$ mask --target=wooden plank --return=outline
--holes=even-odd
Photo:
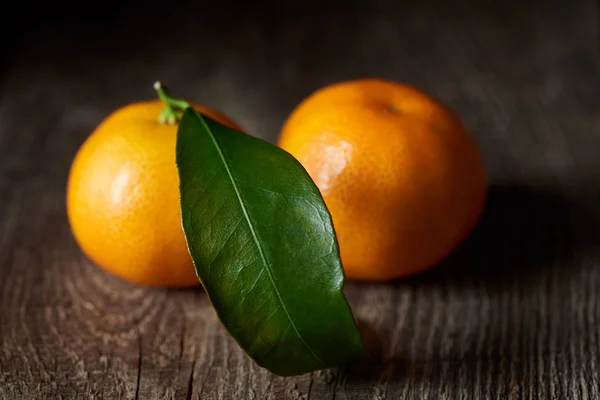
[[[67,35],[71,26],[49,34],[53,41],[27,44],[2,71],[0,109],[0,399],[351,399],[600,399],[600,208],[600,113],[600,61],[597,53],[596,10],[592,0],[575,3],[568,9],[549,3],[517,7],[512,2],[478,7],[465,1],[453,9],[428,2],[419,5],[390,2],[369,6],[349,4],[326,7],[316,16],[301,10],[292,16],[279,7],[254,10],[230,23],[224,10],[191,10],[137,18],[135,28],[124,25],[115,32],[82,40]],[[324,83],[366,75],[407,81],[433,93],[458,111],[482,148],[491,179],[490,201],[482,222],[467,244],[435,271],[389,284],[347,284],[347,295],[371,339],[372,357],[348,367],[291,378],[276,377],[254,365],[223,331],[202,290],[166,290],[135,287],[103,272],[84,258],[71,237],[64,212],[64,186],[70,161],[83,140],[108,113],[125,103],[152,97],[151,84],[158,77],[180,95],[227,111],[253,134],[273,141],[288,112],[301,98]]]

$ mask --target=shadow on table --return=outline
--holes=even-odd
[[[454,291],[465,292],[476,289],[491,296],[515,289],[515,285],[536,291],[544,274],[557,273],[558,279],[567,281],[581,267],[581,263],[573,263],[574,256],[587,253],[600,242],[600,215],[592,205],[599,194],[595,187],[587,186],[575,191],[579,196],[565,196],[566,191],[548,186],[503,185],[490,188],[486,209],[478,225],[461,248],[439,267],[414,277],[400,280],[392,284],[399,290],[403,287],[426,289],[428,285],[450,288]],[[371,327],[362,325],[363,337],[370,347],[372,354],[370,358],[348,368],[345,378],[352,382],[376,382],[385,379],[387,373],[389,380],[404,379],[402,371],[411,370],[411,379],[426,380],[434,379],[443,367],[475,369],[477,364],[496,363],[496,359],[481,360],[475,349],[477,343],[464,343],[464,358],[445,360],[434,351],[433,357],[415,360],[396,354],[383,354],[380,347],[387,348],[385,342],[389,340],[389,332],[377,332]],[[496,345],[494,355],[513,355],[512,342],[499,340],[501,326],[491,326],[485,342]],[[526,325],[536,316],[530,316],[521,328],[524,333],[534,328]],[[515,354],[516,359],[528,360],[524,355],[520,358]],[[442,343],[433,343],[434,347],[441,347]],[[476,371],[470,371],[467,375],[474,376]],[[440,335],[438,340],[443,340],[444,335]],[[480,339],[474,336],[474,342]]]
[[[440,266],[417,276],[403,280],[401,284],[423,284],[444,282],[451,285],[472,284],[474,281],[486,285],[491,291],[508,278],[518,276],[519,280],[535,280],[544,269],[554,264],[559,264],[571,258],[573,254],[585,251],[598,237],[597,224],[592,223],[593,213],[587,212],[585,203],[579,204],[567,198],[562,190],[548,186],[503,185],[490,187],[485,211],[478,225],[463,245]]]

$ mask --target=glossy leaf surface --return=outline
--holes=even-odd
[[[337,242],[330,215],[316,186],[299,162],[285,151],[264,141],[231,129],[188,108],[180,121],[177,142],[177,162],[180,179],[182,222],[187,243],[199,277],[222,323],[237,342],[258,364],[279,375],[295,375],[340,365],[360,356],[364,351],[355,320],[342,291],[344,279]]]

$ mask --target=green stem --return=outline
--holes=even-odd
[[[190,105],[184,100],[174,98],[169,95],[166,88],[158,81],[153,85],[159,97],[165,104],[165,108],[161,112],[158,118],[158,122],[162,124],[166,123],[170,125],[178,124],[184,112]]]

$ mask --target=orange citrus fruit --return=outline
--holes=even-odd
[[[462,242],[476,224],[484,206],[487,186],[485,167],[478,147],[457,116],[448,108],[426,93],[405,84],[377,79],[363,79],[334,84],[319,90],[304,100],[292,113],[282,129],[278,144],[300,161],[318,186],[331,213],[339,243],[342,262],[347,278],[362,280],[387,280],[411,275],[438,264]]]
[[[168,97],[161,87],[157,87],[163,95],[163,101],[159,100],[134,103],[119,109],[107,117],[86,140],[78,151],[71,166],[67,187],[67,214],[76,241],[87,256],[104,269],[133,283],[150,286],[173,287],[193,286],[199,284],[186,244],[181,226],[179,196],[179,181],[176,165],[176,118],[181,115],[181,101]],[[197,111],[239,131],[240,127],[222,113],[209,107],[192,105]],[[159,114],[163,120],[158,121]]]

